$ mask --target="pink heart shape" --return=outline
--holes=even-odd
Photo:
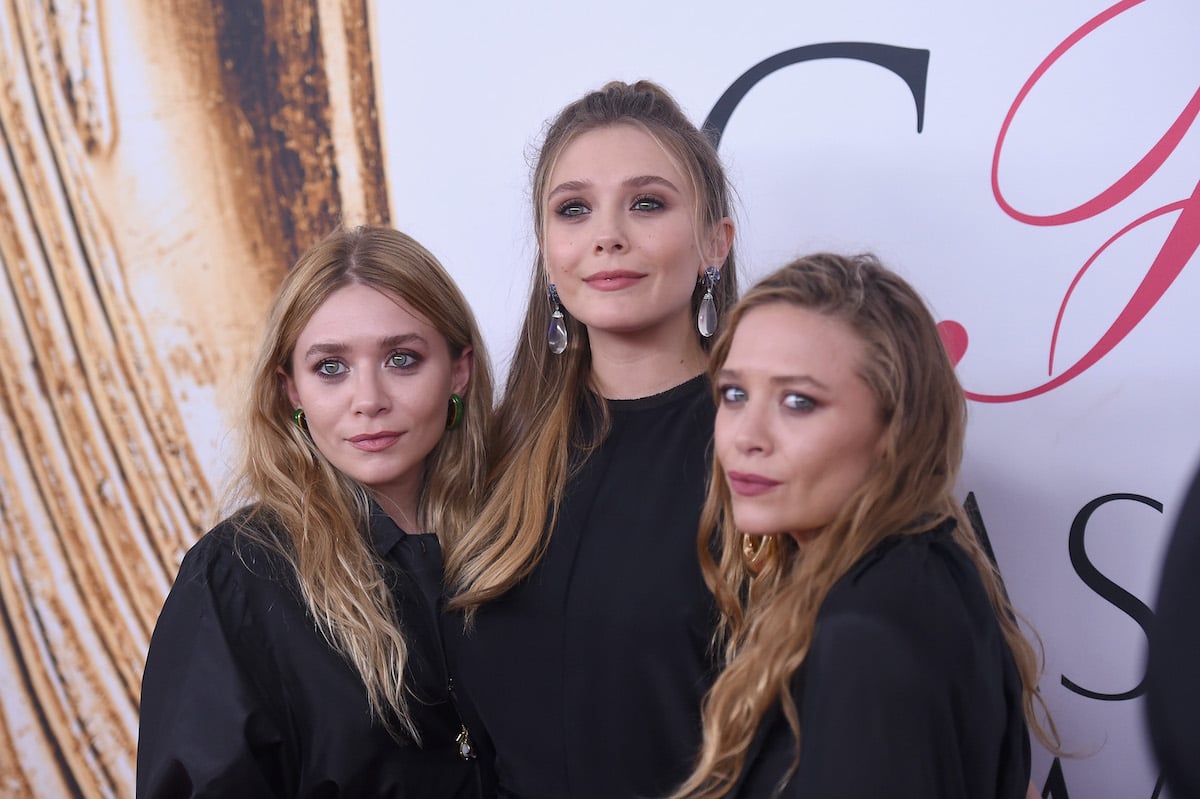
[[[950,320],[945,320],[937,324],[937,329],[950,360],[956,367],[966,351],[968,346],[968,333],[960,323]]]

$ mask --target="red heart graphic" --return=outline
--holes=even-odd
[[[952,364],[957,365],[967,350],[968,344],[968,333],[960,323],[950,320],[945,320],[937,324],[938,332]]]

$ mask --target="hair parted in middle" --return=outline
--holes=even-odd
[[[243,423],[242,460],[228,501],[235,505],[250,503],[248,509],[233,516],[240,534],[276,550],[293,568],[304,600],[319,630],[359,673],[365,685],[372,712],[395,734],[394,718],[410,737],[418,736],[408,714],[404,678],[407,650],[386,574],[365,533],[369,517],[369,494],[364,487],[335,468],[294,420],[282,373],[291,374],[294,346],[314,313],[337,290],[358,283],[403,300],[444,336],[452,360],[470,348],[472,365],[461,426],[445,433],[427,457],[416,523],[448,542],[463,532],[481,505],[486,477],[485,449],[492,415],[493,383],[487,354],[471,309],[451,277],[430,252],[412,238],[391,228],[365,226],[335,231],[304,253],[282,282],[269,313],[262,345],[252,370]],[[278,532],[280,540],[264,534],[263,527]]]
[[[550,311],[548,271],[540,248],[533,265],[528,305],[497,416],[496,431],[491,449],[493,479],[489,502],[461,545],[447,553],[447,584],[455,596],[450,606],[472,613],[482,604],[503,594],[532,570],[544,552],[568,475],[568,457],[572,445],[585,451],[602,441],[607,431],[606,408],[591,389],[590,353],[586,327],[567,315],[568,347],[561,355],[550,354],[545,340]],[[710,139],[690,121],[676,101],[658,84],[643,80],[631,84],[615,80],[564,107],[547,129],[532,178],[533,226],[539,242],[545,242],[546,200],[550,179],[561,152],[583,133],[619,125],[635,126],[655,140],[686,177],[696,198],[695,221],[697,240],[732,215],[731,191],[722,163]],[[739,290],[732,247],[721,269],[721,279],[713,290],[718,309],[732,308]],[[584,401],[601,421],[592,440],[578,440],[580,403]],[[705,288],[698,281],[692,297],[692,313],[697,313]],[[705,352],[712,341],[698,337]]]
[[[863,341],[865,356],[860,376],[876,399],[884,427],[879,459],[831,523],[801,549],[790,535],[776,535],[759,568],[752,572],[745,567],[742,536],[734,522],[731,496],[722,465],[716,457],[698,534],[698,557],[722,615],[715,642],[724,648],[726,666],[704,701],[704,743],[694,772],[672,799],[724,796],[736,782],[758,726],[769,706],[779,701],[798,742],[802,733],[789,682],[808,656],[819,609],[833,585],[887,536],[918,534],[951,517],[958,521],[952,537],[975,565],[1022,679],[1022,703],[1027,721],[1049,748],[1057,746],[1057,732],[1047,715],[1048,732],[1035,715],[1035,705],[1045,710],[1038,690],[1039,656],[1017,625],[1016,616],[996,570],[953,493],[962,458],[966,428],[966,400],[931,314],[915,289],[871,255],[847,256],[820,253],[793,261],[756,284],[734,308],[711,353],[710,375],[722,370],[741,319],[756,308],[781,303],[840,319]],[[714,558],[711,541],[719,540],[719,556]]]

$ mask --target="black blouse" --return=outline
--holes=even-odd
[[[796,758],[796,741],[778,705],[768,712],[750,749],[741,783],[731,795],[745,799],[768,797],[840,797],[844,799],[1020,799],[1026,795],[1030,771],[1029,739],[1022,711],[1020,678],[978,574],[968,555],[952,540],[953,520],[921,535],[890,537],[865,556],[830,592],[820,610],[810,653],[793,681],[792,694],[799,712],[802,743],[797,770],[781,789]]]
[[[699,743],[699,706],[714,673],[709,644],[716,618],[712,598],[703,581],[695,552],[698,521],[706,487],[714,410],[708,381],[701,376],[664,393],[646,399],[608,402],[612,430],[568,485],[548,550],[529,578],[479,611],[474,628],[466,636],[454,616],[446,639],[457,673],[476,704],[495,745],[501,795],[545,799],[617,798],[663,796],[687,775]]]
[[[229,519],[202,537],[186,556],[154,630],[143,678],[136,780],[137,797],[479,797],[491,794],[487,758],[463,760],[456,740],[462,725],[450,688],[438,623],[442,555],[435,535],[406,535],[377,507],[373,509],[370,534],[378,554],[388,565],[409,654],[410,711],[423,741],[396,741],[371,717],[365,690],[356,671],[328,644],[314,626],[300,598],[293,570],[273,551],[236,535]]]

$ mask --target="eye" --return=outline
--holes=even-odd
[[[656,197],[650,196],[645,196],[635,199],[630,209],[634,211],[654,211],[664,207],[664,203]]]
[[[387,360],[387,365],[394,368],[403,369],[410,369],[417,365],[418,361],[417,357],[411,353],[401,352],[391,353]]]
[[[802,394],[794,393],[787,393],[783,400],[783,405],[790,410],[806,412],[813,410],[816,406],[816,402],[809,397]]]
[[[583,201],[576,199],[572,199],[561,204],[557,207],[556,212],[559,216],[568,217],[575,217],[582,216],[590,211]]]
[[[745,391],[738,387],[734,386],[725,386],[720,389],[721,398],[723,404],[731,404],[744,401],[746,397]]]
[[[324,360],[316,364],[315,370],[319,375],[327,377],[338,376],[346,371],[345,365],[339,361],[335,360]]]

